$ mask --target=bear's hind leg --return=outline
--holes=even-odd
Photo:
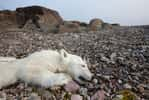
[[[0,88],[13,84],[17,81],[16,72],[17,74],[17,68],[15,67],[16,66],[11,63],[12,62],[8,63],[4,62],[5,63],[0,62]]]

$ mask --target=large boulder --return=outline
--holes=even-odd
[[[79,26],[78,31],[79,32],[87,32],[88,30],[88,24],[84,22],[76,21],[70,21],[73,23],[78,25]]]
[[[0,12],[0,21],[8,21],[15,22],[16,20],[15,12],[13,11],[7,10],[3,10],[1,11]]]
[[[15,11],[6,10],[2,10],[1,12],[0,10],[0,30],[4,30],[8,28],[8,27],[11,28],[15,28],[17,25],[16,19],[16,15]]]
[[[89,22],[89,30],[92,31],[100,31],[98,30],[102,29],[103,25],[103,21],[100,19],[95,18],[93,19]]]
[[[57,11],[56,11],[42,7],[38,6],[29,6],[31,7],[26,7],[18,8],[16,9],[17,21],[19,25],[20,28],[23,28],[26,23],[30,20],[32,21],[32,23],[37,27],[35,28],[39,28],[43,30],[44,31],[46,31],[51,32],[56,30],[57,26],[63,23],[63,20]]]
[[[71,33],[72,32],[80,32],[80,27],[79,23],[74,22],[70,21],[66,21],[61,25],[59,27],[59,33],[63,33],[67,32]]]
[[[16,11],[4,10],[0,11],[0,31],[11,30],[15,30],[16,32],[16,29],[19,30],[25,29],[30,30],[30,29],[39,30],[37,29],[47,32],[53,32],[58,31],[58,26],[62,24],[63,23],[63,19],[61,17],[58,12],[50,9],[38,6],[28,6],[30,7],[25,7],[17,8]]]

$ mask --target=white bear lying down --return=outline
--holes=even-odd
[[[81,58],[81,57],[67,53],[66,51],[62,49],[58,52],[59,51],[47,50],[43,50],[39,52],[36,52],[27,57],[22,59],[18,59],[6,57],[0,57],[0,88],[14,83],[18,80],[20,80],[25,81],[25,82],[34,84],[39,85],[43,87],[49,87],[66,84],[73,79],[79,82],[79,83],[83,83],[85,78],[85,80],[91,80],[92,76],[92,75],[87,66],[86,61]]]

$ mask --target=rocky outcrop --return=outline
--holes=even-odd
[[[18,8],[16,9],[18,24],[19,24],[21,28],[30,20],[31,20],[34,25],[38,28],[40,28],[45,31],[54,31],[57,26],[63,23],[63,20],[59,14],[59,13],[53,10],[38,6],[30,6],[32,7],[28,7]],[[20,24],[20,19],[22,19],[21,23]]]
[[[43,7],[39,6],[31,6],[27,7],[24,7],[16,8],[16,11],[5,10],[1,11],[0,12],[0,31],[9,30],[13,29],[14,30],[18,29],[19,30],[32,30],[45,32],[54,33],[63,33],[65,32],[74,33],[94,31],[99,31],[103,29],[110,29],[116,26],[116,27],[120,25],[118,24],[112,24],[106,23],[100,19],[96,18],[93,19],[88,23],[77,21],[64,21],[57,11]]]
[[[3,10],[1,11],[0,12],[0,21],[12,21],[12,22],[16,20],[15,16],[16,18],[15,13],[14,11],[7,10]]]
[[[16,27],[16,15],[15,11],[6,10],[2,10],[1,12],[0,10],[0,30],[5,30],[7,27],[12,28]]]
[[[49,32],[54,31],[57,26],[63,23],[63,20],[59,14],[59,13],[53,10],[38,6],[31,6],[29,7],[25,7],[17,8],[16,11],[12,11],[8,10],[0,11],[0,24],[1,28],[3,27],[9,29],[13,26],[13,27],[22,29],[25,25],[25,28],[30,29],[29,27],[32,27],[33,24],[35,27],[35,28],[39,28],[44,31]]]

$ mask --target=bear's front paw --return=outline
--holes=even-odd
[[[65,74],[61,74],[59,78],[60,78],[60,81],[61,85],[64,85],[71,81],[72,79],[69,75]]]

